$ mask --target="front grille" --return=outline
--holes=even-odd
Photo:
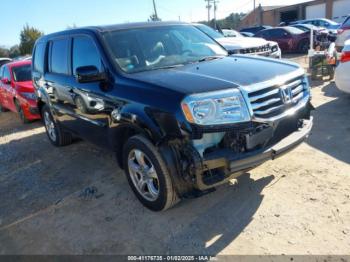
[[[275,117],[281,114],[285,111],[297,105],[307,94],[306,85],[303,80],[304,79],[299,77],[290,81],[283,85],[279,85],[267,87],[259,90],[248,93],[249,100],[253,111],[254,116],[258,118],[266,118]],[[282,95],[283,90],[288,90]]]
[[[266,52],[270,52],[270,47],[268,44],[266,45],[250,48],[248,48],[240,49],[239,52],[241,54],[257,54]]]

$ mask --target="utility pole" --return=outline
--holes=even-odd
[[[254,0],[253,3],[253,9],[254,15],[255,25],[257,23],[257,19],[256,8],[256,0]]]
[[[153,0],[154,15],[157,22],[159,20],[158,16],[157,11],[155,0]]]
[[[215,0],[213,0],[214,10],[214,26],[216,30],[217,28],[216,18],[217,4],[219,1]]]
[[[206,8],[208,9],[208,23],[210,23],[210,10],[212,6],[211,4],[213,0],[205,0],[205,2],[207,2]]]

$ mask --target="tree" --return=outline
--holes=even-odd
[[[18,45],[16,45],[12,46],[9,50],[9,57],[11,58],[15,58],[19,56],[20,56],[21,52],[20,53],[20,49]]]
[[[0,57],[8,57],[9,55],[9,50],[7,48],[3,47],[0,46]]]
[[[21,55],[23,55],[32,54],[32,50],[34,46],[36,40],[43,35],[43,32],[33,27],[30,27],[27,23],[23,28],[20,34],[20,43],[19,48]]]

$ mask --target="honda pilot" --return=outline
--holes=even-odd
[[[277,158],[302,143],[311,131],[312,123],[309,85],[303,69],[295,63],[253,56],[237,55],[229,56],[224,48],[191,24],[176,22],[149,22],[73,29],[43,36],[36,42],[33,57],[32,76],[48,138],[54,146],[65,146],[72,143],[74,137],[82,138],[113,151],[121,168],[125,171],[130,187],[142,204],[154,211],[166,210],[182,199],[206,193],[268,160]]]

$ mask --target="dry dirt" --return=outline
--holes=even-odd
[[[1,113],[0,118],[0,254],[191,254],[349,254],[350,250],[350,110],[350,97],[338,91],[333,82],[313,82],[312,86],[313,102],[316,108],[314,115],[315,124],[312,135],[306,142],[290,153],[277,160],[268,162],[240,178],[238,182],[220,187],[214,192],[200,198],[184,201],[171,210],[161,213],[154,213],[144,208],[133,195],[122,172],[117,166],[113,155],[86,142],[79,142],[64,148],[54,148],[48,141],[40,122],[22,126],[14,113]]]

